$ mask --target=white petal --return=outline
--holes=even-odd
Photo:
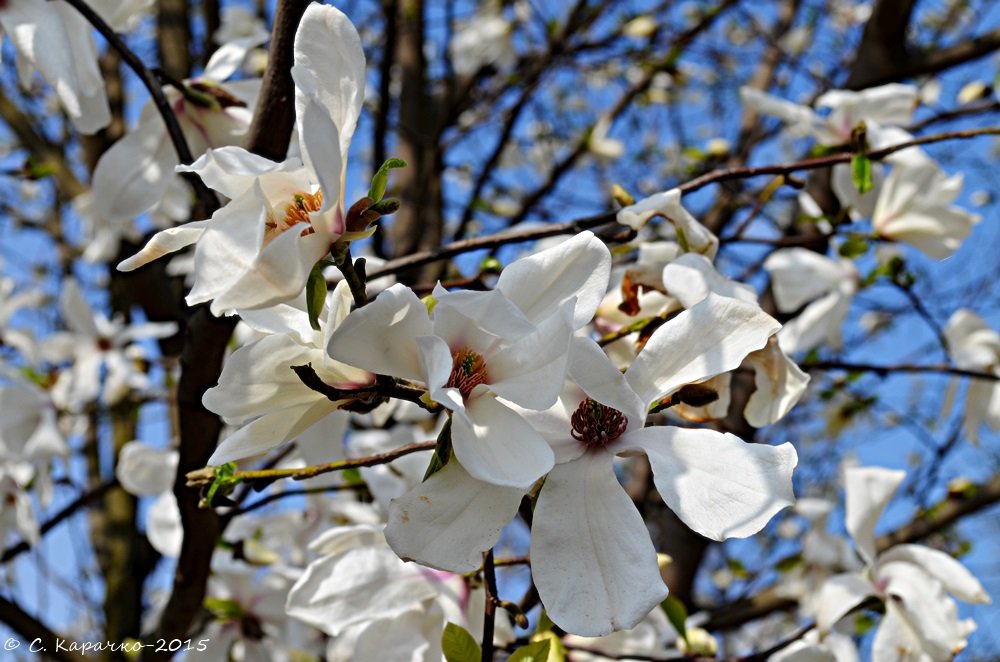
[[[489,388],[498,395],[522,406],[534,409],[545,409],[555,403],[564,383],[572,328],[570,323],[571,303],[565,303],[562,308],[544,319],[534,331],[515,341],[488,359],[486,368],[489,375]]]
[[[170,490],[161,494],[159,498],[152,504],[147,515],[146,532],[150,543],[155,550],[165,556],[175,558],[180,555],[184,533],[179,510],[175,496]]]
[[[736,282],[720,274],[708,258],[696,253],[685,253],[670,263],[663,269],[662,280],[669,294],[678,299],[684,308],[690,308],[707,297],[711,293],[726,297],[734,298],[751,303],[757,303],[757,294],[752,286]]]
[[[121,262],[116,266],[119,271],[132,271],[166,254],[177,251],[198,241],[211,221],[205,221],[193,222],[159,232],[150,239],[140,252]]]
[[[948,554],[944,552],[920,545],[904,544],[893,547],[878,557],[878,563],[907,562],[920,566],[922,570],[940,582],[946,591],[962,601],[978,603],[990,603],[990,597],[979,582],[965,566]]]
[[[820,596],[820,610],[817,616],[817,626],[821,632],[828,632],[842,617],[869,597],[876,595],[875,589],[870,582],[859,574],[851,573],[846,573],[830,577],[823,585]]]
[[[682,386],[703,381],[716,375],[737,368],[749,352],[763,348],[769,338],[781,325],[755,305],[733,299],[711,295],[703,301],[660,326],[653,334],[626,373],[626,379],[646,404],[672,393]]]
[[[208,465],[215,466],[257,455],[277,447],[290,440],[336,410],[336,404],[329,401],[324,397],[320,396],[315,402],[287,408],[269,413],[245,425],[224,439],[218,446],[208,461]]]
[[[707,429],[685,429],[658,425],[629,433],[623,439],[623,445],[641,448],[647,453],[654,476],[654,482],[664,501],[690,528],[707,537],[718,540],[734,537],[746,537],[762,529],[776,512],[793,504],[792,473],[797,463],[797,453],[789,442],[779,446],[745,443],[734,435]]]
[[[466,405],[467,416],[455,415],[452,419],[452,440],[454,453],[468,473],[477,479],[496,485],[526,489],[554,465],[553,452],[543,438],[518,414],[489,394],[470,397]]]
[[[316,86],[309,94],[324,110],[338,130],[341,161],[346,162],[347,150],[363,105],[366,80],[366,62],[360,38],[352,23],[341,11],[329,6],[313,4],[306,9],[294,39],[294,63],[312,74]],[[296,116],[302,121],[308,97],[296,90]],[[300,128],[300,140],[305,146],[310,137]],[[309,164],[309,152],[303,148],[303,155]]]
[[[387,547],[359,547],[335,556],[325,556],[311,563],[289,592],[286,607],[287,613],[335,637],[345,629],[356,624],[384,618],[394,618],[417,606],[423,601],[435,596],[436,590],[416,565],[402,563]]]
[[[537,323],[570,299],[576,297],[572,323],[575,330],[590,322],[606,292],[611,266],[611,256],[605,244],[588,231],[580,234],[556,246],[517,260],[503,269],[496,286],[505,296],[522,310],[529,320]]]
[[[432,326],[425,306],[408,287],[397,283],[381,293],[374,301],[350,314],[331,337],[327,350],[334,359],[378,373],[414,380],[424,380],[415,338],[432,334]]]
[[[96,215],[105,221],[130,221],[155,205],[162,199],[175,175],[173,169],[178,160],[172,145],[167,137],[160,117],[150,116],[148,121],[141,122],[135,129],[113,144],[100,158],[95,169],[92,182]]]
[[[577,460],[554,467],[546,480],[535,508],[531,544],[532,574],[542,602],[553,621],[568,632],[588,636],[598,636],[633,627],[666,597],[667,590],[659,574],[655,552],[643,520],[614,475],[611,455],[602,452],[584,455]]]
[[[177,172],[191,172],[197,174],[207,186],[231,199],[235,199],[249,191],[258,177],[270,172],[286,170],[294,164],[289,162],[280,164],[235,146],[226,146],[216,149],[211,149],[201,156],[191,165],[180,165],[176,167]]]
[[[392,660],[398,662],[438,662],[442,657],[440,641],[444,623],[440,612],[421,606],[389,619],[374,622],[359,635],[351,652],[353,660]]]
[[[768,94],[753,88],[742,86],[739,91],[741,99],[745,106],[759,113],[777,117],[787,123],[789,133],[794,136],[805,136],[811,134],[822,121],[812,109]]]
[[[764,268],[771,274],[773,292],[779,312],[794,312],[807,303],[835,289],[847,276],[846,266],[813,251],[802,248],[786,248],[774,251],[764,263]]]
[[[764,349],[749,354],[745,363],[754,369],[755,390],[749,399],[744,410],[744,415],[748,423],[755,427],[762,427],[780,420],[799,400],[804,393],[810,379],[781,349],[776,337],[771,337]]]
[[[115,472],[117,478],[123,489],[136,496],[150,496],[157,495],[172,489],[178,461],[178,452],[174,450],[161,450],[153,448],[140,441],[132,441],[125,444],[120,450]]]
[[[389,510],[389,519],[385,531],[386,540],[400,558],[443,570],[462,573],[474,571],[482,564],[482,554],[495,545],[503,528],[510,522],[516,513],[524,491],[516,488],[500,487],[473,479],[453,457],[445,467],[402,497],[392,501]]]
[[[877,553],[874,535],[875,526],[895,492],[906,476],[905,471],[895,471],[877,467],[853,467],[845,470],[844,479],[846,498],[845,520],[847,530],[855,541],[862,556],[868,564],[874,563]]]
[[[850,310],[854,289],[853,283],[843,283],[840,289],[835,290],[812,302],[796,317],[784,325],[777,335],[782,350],[791,354],[808,351],[825,343],[836,350],[842,345],[841,329]]]

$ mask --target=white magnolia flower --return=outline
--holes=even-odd
[[[673,226],[677,241],[683,252],[697,252],[713,260],[718,250],[719,242],[718,238],[693,217],[681,204],[681,192],[677,189],[671,189],[648,197],[617,212],[617,222],[638,230],[653,217],[660,217]]]
[[[321,556],[310,564],[289,592],[286,607],[288,614],[321,630],[332,637],[328,650],[328,659],[346,662],[350,660],[408,660],[414,662],[439,662],[442,658],[441,635],[447,621],[467,628],[475,639],[481,640],[484,596],[482,588],[471,590],[460,575],[432,571],[401,561],[386,544],[380,525],[360,524],[334,528],[320,535],[310,545],[310,549]],[[494,640],[499,645],[510,643],[514,638],[509,619],[498,610]]]
[[[968,635],[976,628],[972,620],[959,620],[956,606],[950,595],[967,602],[988,603],[990,599],[976,578],[961,564],[946,553],[923,546],[908,544],[898,545],[879,554],[876,547],[875,526],[896,490],[905,477],[905,472],[872,467],[850,468],[845,471],[846,526],[866,564],[864,572],[842,574],[830,578],[823,586],[817,624],[821,634],[828,632],[838,620],[871,596],[883,600],[886,610],[873,643],[873,661],[880,662],[906,660],[947,661],[966,647]]]
[[[135,366],[136,353],[131,351],[136,340],[165,338],[176,334],[177,326],[174,322],[155,323],[151,322],[127,325],[120,319],[109,319],[101,313],[91,309],[84,298],[77,282],[70,277],[63,282],[60,298],[60,308],[69,332],[74,361],[70,368],[62,372],[52,390],[52,397],[60,407],[75,410],[100,398],[104,403],[112,405],[120,401],[131,392],[147,391],[151,385],[148,376]]]
[[[85,134],[95,133],[112,121],[102,74],[98,62],[98,53],[91,26],[79,12],[67,3],[60,1],[11,0],[0,5],[0,25],[17,51],[19,75],[26,84],[32,71],[37,70],[53,89],[76,130]],[[129,27],[135,14],[145,9],[151,4],[150,0],[123,2],[101,0],[90,5],[115,29],[122,32]]]
[[[815,107],[830,110],[829,115],[821,116],[809,107],[790,102],[749,87],[742,87],[739,92],[744,104],[760,113],[778,117],[788,125],[787,131],[794,136],[812,136],[822,145],[837,145],[849,143],[854,129],[864,121],[868,126],[869,137],[880,127],[894,127],[905,126],[911,121],[918,97],[918,89],[913,86],[893,83],[860,91],[832,90],[825,93],[816,100]]]
[[[363,103],[366,67],[359,35],[345,15],[333,7],[311,4],[306,10],[294,40],[295,106],[302,163],[295,157],[278,164],[234,146],[210,150],[191,166],[178,169],[198,174],[207,185],[232,200],[208,220],[193,222],[157,233],[139,253],[118,265],[121,270],[132,270],[156,258],[197,242],[195,253],[195,283],[186,300],[191,305],[211,300],[211,311],[218,314],[236,309],[259,309],[292,299],[301,292],[315,263],[330,251],[332,243],[345,234],[344,184],[347,152]]]
[[[164,123],[153,103],[149,101],[143,106],[137,125],[107,150],[97,163],[92,182],[92,202],[84,202],[84,210],[104,225],[130,227],[134,218],[151,209],[159,208],[166,192],[181,179],[175,172],[179,160]],[[259,79],[222,84],[236,69],[229,60],[245,53],[246,48],[229,49],[223,48],[216,51],[201,75],[184,83],[199,96],[187,98],[172,86],[163,89],[193,156],[199,156],[209,149],[241,144],[250,125],[260,85]],[[190,195],[186,185],[183,189],[186,196]]]
[[[810,350],[824,344],[839,348],[841,341],[841,328],[850,308],[851,301],[858,287],[859,278],[856,268],[848,259],[836,261],[804,248],[787,248],[774,251],[763,264],[770,276],[777,309],[783,313],[792,313],[805,306],[799,315],[784,325],[778,336],[781,349],[789,354]]]
[[[1000,335],[986,324],[984,320],[969,309],[959,309],[951,317],[945,326],[944,333],[952,361],[960,369],[989,373],[1000,377]],[[994,431],[1000,431],[1000,380],[970,379],[965,406],[965,435],[972,440],[978,440],[980,427],[985,423]]]
[[[331,338],[328,351],[335,358],[375,372],[426,383],[430,397],[453,412],[451,437],[455,455],[468,472],[484,482],[525,489],[551,468],[554,456],[542,437],[509,406],[509,402],[528,409],[545,409],[554,403],[562,386],[571,333],[590,321],[606,289],[611,259],[607,248],[588,231],[564,243],[519,260],[504,268],[495,290],[487,292],[446,292],[441,288],[435,289],[433,315],[410,289],[398,284],[387,289],[373,302],[353,312]]]
[[[873,229],[881,237],[908,243],[932,258],[942,259],[948,257],[960,246],[980,217],[951,205],[961,191],[963,177],[960,173],[948,178],[936,162],[919,149],[907,149],[893,157],[893,169],[885,181],[879,194],[872,218]]]
[[[311,327],[303,300],[256,311],[241,311],[244,323],[267,336],[234,352],[225,363],[217,385],[206,392],[202,400],[206,408],[220,415],[227,423],[241,427],[221,442],[209,460],[211,466],[254,456],[279,446],[304,433],[330,415],[336,418],[334,429],[325,431],[334,436],[326,440],[328,452],[343,458],[342,438],[347,425],[348,413],[337,411],[342,402],[330,401],[325,395],[306,386],[291,368],[295,366],[310,364],[323,382],[341,388],[358,388],[371,384],[370,373],[333,360],[324,351],[332,334],[348,315],[352,297],[346,282],[341,282],[328,297],[328,307],[319,331]],[[333,461],[334,456],[322,461]]]
[[[641,517],[615,476],[613,466],[615,455],[647,454],[662,498],[690,528],[710,538],[745,537],[760,530],[776,512],[792,503],[791,474],[797,457],[790,443],[775,447],[744,443],[734,436],[710,430],[644,426],[649,405],[685,386],[736,368],[748,353],[763,346],[780,325],[757,307],[732,299],[712,296],[657,328],[624,376],[592,340],[575,338],[569,370],[571,379],[556,405],[543,412],[522,412],[552,447],[557,462],[544,481],[534,512],[531,545],[532,574],[543,604],[555,624],[576,635],[599,636],[634,626],[668,594],[659,572],[656,554]],[[482,484],[453,461],[413,491],[393,503],[385,536],[399,556],[458,573],[473,570],[516,512],[523,490]]]

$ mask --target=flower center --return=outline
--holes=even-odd
[[[453,354],[453,367],[446,386],[458,389],[464,398],[468,398],[471,392],[475,387],[488,381],[485,359],[479,354],[467,348],[462,348]]]
[[[284,218],[278,218],[276,214],[270,214],[265,224],[266,231],[264,240],[268,242],[278,235],[299,223],[310,223],[309,213],[317,212],[321,209],[323,201],[322,190],[314,193],[299,192],[292,195],[291,200],[284,208]],[[315,231],[311,227],[304,230],[303,234],[310,234]]]
[[[578,407],[571,417],[572,437],[591,449],[603,448],[621,436],[626,430],[628,423],[627,417],[618,410],[604,405],[587,397]]]

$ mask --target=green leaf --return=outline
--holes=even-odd
[[[321,260],[314,265],[310,273],[306,286],[306,298],[308,315],[311,327],[315,330],[320,330],[319,319],[324,306],[327,294],[327,284],[323,272],[329,264],[326,260]]]
[[[380,167],[373,177],[368,196],[374,204],[381,201],[386,189],[389,171],[395,168],[402,168],[407,166],[406,162],[398,158],[389,158]]]
[[[851,172],[853,181],[860,194],[864,195],[873,188],[872,168],[870,159],[864,154],[854,154],[851,159]]]
[[[236,621],[242,618],[245,614],[243,607],[235,600],[226,598],[206,597],[203,603],[206,610],[210,612],[217,621],[226,622]]]
[[[451,450],[451,419],[449,418],[439,434],[433,454],[422,481],[425,481],[438,471],[443,468],[450,458]]]
[[[550,640],[543,640],[529,644],[518,649],[508,658],[508,662],[547,662],[550,649]]]
[[[688,615],[685,607],[683,603],[672,595],[668,595],[666,599],[660,604],[670,623],[678,633],[680,637],[686,641],[686,620]]]
[[[795,554],[784,558],[777,562],[775,568],[778,572],[785,573],[789,572],[803,563],[803,560],[801,554]]]
[[[481,648],[469,632],[460,626],[450,622],[446,626],[442,635],[442,650],[447,662],[480,662],[482,655]]]
[[[341,472],[341,476],[344,482],[348,485],[364,485],[364,480],[358,468],[352,467]]]
[[[849,259],[853,259],[862,256],[868,251],[869,245],[865,239],[857,235],[852,235],[845,240],[839,247],[838,251],[841,256]]]
[[[230,494],[234,488],[240,481],[234,477],[237,467],[236,462],[230,462],[215,468],[214,475],[214,480],[207,490],[206,497],[207,504],[210,506],[214,503],[216,495],[222,496]]]

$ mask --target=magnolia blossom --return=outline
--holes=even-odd
[[[333,360],[324,351],[332,334],[347,316],[350,309],[350,292],[346,282],[341,282],[329,296],[325,319],[319,331],[312,328],[302,300],[297,305],[283,304],[264,310],[242,312],[243,321],[252,328],[269,335],[234,352],[225,363],[217,385],[206,392],[203,399],[206,408],[220,415],[228,424],[241,426],[221,442],[209,460],[211,466],[260,454],[299,436],[330,415],[337,418],[333,430],[325,430],[332,437],[325,439],[330,451],[336,451],[347,425],[347,412],[337,412],[342,402],[334,402],[304,384],[293,370],[292,366],[311,364],[317,375],[325,383],[342,388],[358,388],[372,383],[370,373]]]
[[[60,406],[74,411],[100,398],[105,404],[114,405],[133,391],[144,391],[150,388],[149,376],[135,366],[135,359],[142,357],[141,350],[134,343],[138,340],[170,337],[176,333],[178,327],[174,322],[156,323],[151,322],[126,325],[119,319],[108,319],[104,314],[92,310],[84,298],[77,282],[70,277],[63,282],[60,300],[60,308],[70,333],[64,335],[64,341],[71,349],[74,361],[71,368],[62,372],[52,390],[52,398]]]
[[[86,134],[95,133],[112,121],[102,74],[98,62],[98,52],[90,24],[76,9],[63,1],[41,2],[34,0],[10,0],[0,5],[0,25],[16,49],[19,58],[18,72],[26,83],[32,71],[37,70],[53,89],[76,130]],[[153,0],[132,0],[125,2],[114,0],[98,0],[89,4],[115,31],[124,31],[131,27],[133,16],[151,6]]]
[[[619,223],[638,229],[654,217],[660,217],[673,226],[677,241],[683,252],[696,252],[704,255],[713,260],[718,250],[719,242],[718,238],[694,218],[681,204],[681,192],[676,188],[653,195],[618,211],[617,218]]]
[[[592,340],[578,337],[574,341],[569,370],[570,379],[556,404],[544,412],[524,411],[523,415],[551,446],[557,461],[543,483],[534,512],[531,545],[532,575],[542,601],[554,623],[571,633],[594,637],[634,626],[666,596],[654,549],[640,515],[614,475],[614,456],[645,453],[651,464],[657,489],[667,504],[694,530],[713,539],[747,536],[761,529],[775,512],[792,503],[791,474],[797,457],[790,443],[777,447],[747,444],[732,435],[714,431],[644,426],[649,406],[683,387],[736,368],[748,353],[763,346],[780,325],[756,307],[733,299],[712,296],[659,327],[623,376]],[[453,461],[409,494],[393,502],[385,536],[398,555],[430,566],[464,573],[478,567],[481,552],[493,546],[502,528],[515,514],[524,490],[482,484]]]
[[[813,349],[825,343],[836,349],[841,345],[841,328],[850,308],[851,301],[858,287],[859,277],[853,263],[844,259],[836,261],[804,248],[787,248],[774,251],[763,264],[770,276],[777,309],[783,313],[793,313],[805,306],[793,320],[785,324],[778,336],[781,349],[790,354]]]
[[[960,246],[980,217],[953,206],[952,203],[961,191],[963,177],[960,173],[948,178],[936,162],[919,149],[909,149],[901,152],[892,159],[894,165],[879,194],[872,218],[873,229],[879,236],[908,243],[932,258],[942,259],[948,257]]]
[[[1000,377],[1000,335],[992,329],[975,313],[968,309],[958,309],[945,325],[944,334],[952,360],[959,369],[988,373]],[[994,431],[1000,431],[1000,381],[984,379],[970,379],[965,406],[965,434],[969,439],[978,440],[980,427],[985,423]]]
[[[447,621],[466,627],[477,640],[481,639],[485,594],[482,588],[471,589],[461,576],[427,570],[401,561],[387,546],[379,524],[355,524],[331,529],[317,537],[308,547],[320,556],[308,566],[289,592],[286,607],[288,614],[321,630],[332,637],[327,652],[329,660],[410,660],[416,662],[439,662],[442,658],[441,635]],[[510,621],[498,610],[494,640],[498,645],[505,645],[514,639]]]
[[[376,300],[351,314],[332,337],[328,348],[332,357],[379,373],[426,383],[431,398],[452,411],[451,438],[457,459],[473,477],[497,485],[526,488],[551,468],[554,456],[545,441],[508,403],[539,411],[553,405],[562,386],[571,334],[590,320],[604,293],[610,268],[610,253],[589,231],[552,248],[516,261],[504,269],[495,290],[487,292],[447,292],[438,286],[432,314],[410,289],[397,284],[382,292]]]
[[[776,116],[787,124],[787,131],[794,136],[813,136],[820,144],[835,145],[850,143],[855,128],[862,122],[868,124],[869,135],[883,126],[904,126],[911,121],[918,97],[918,89],[913,86],[893,83],[860,91],[842,90],[832,90],[825,93],[816,100],[815,107],[830,110],[827,116],[818,115],[812,108],[781,99],[749,87],[742,87],[739,92],[744,104],[761,113]]]
[[[102,155],[95,169],[92,185],[92,207],[87,211],[105,224],[114,227],[126,224],[130,227],[135,217],[160,204],[168,189],[180,179],[174,171],[179,160],[162,118],[150,100],[143,107],[137,125]],[[224,46],[215,52],[201,75],[184,83],[192,90],[192,96],[186,97],[173,87],[164,88],[164,92],[193,155],[198,156],[211,148],[240,144],[249,128],[260,84],[258,79],[223,84],[233,73],[248,49],[263,43],[265,35],[258,35],[253,41],[236,43]],[[189,191],[185,186],[184,193],[189,196]]]
[[[829,109],[828,115],[821,115],[808,107],[777,98],[747,86],[740,89],[740,95],[745,105],[761,113],[776,116],[787,124],[786,132],[795,137],[813,136],[822,145],[836,145],[851,144],[853,131],[864,122],[869,147],[877,149],[908,140],[911,136],[899,128],[910,123],[918,100],[917,87],[893,83],[860,91],[830,90],[816,100],[816,108]],[[849,164],[837,164],[831,172],[831,187],[843,206],[848,208],[853,218],[870,217],[874,208],[883,176],[881,164],[872,165],[873,188],[863,195],[855,185]]]
[[[956,605],[948,594],[967,602],[989,603],[990,599],[976,578],[958,562],[946,553],[919,545],[902,544],[878,554],[874,530],[875,526],[896,490],[905,477],[905,472],[870,467],[847,469],[845,473],[846,507],[846,527],[866,565],[862,573],[847,573],[832,577],[823,585],[817,626],[821,634],[828,632],[839,619],[870,597],[882,599],[886,609],[873,644],[873,661],[880,662],[892,660],[924,660],[944,662],[965,648],[968,634],[976,628],[972,620],[959,620]]]
[[[211,311],[218,314],[236,309],[259,309],[292,299],[301,292],[315,263],[330,251],[332,243],[350,230],[345,227],[344,185],[347,152],[363,103],[366,67],[360,36],[345,15],[333,7],[311,4],[306,10],[294,40],[295,105],[302,162],[293,157],[280,164],[233,146],[208,151],[191,166],[178,169],[198,174],[207,185],[232,200],[207,220],[193,222],[157,233],[139,253],[118,266],[127,271],[196,242],[194,285],[186,300],[191,305],[211,300]]]

